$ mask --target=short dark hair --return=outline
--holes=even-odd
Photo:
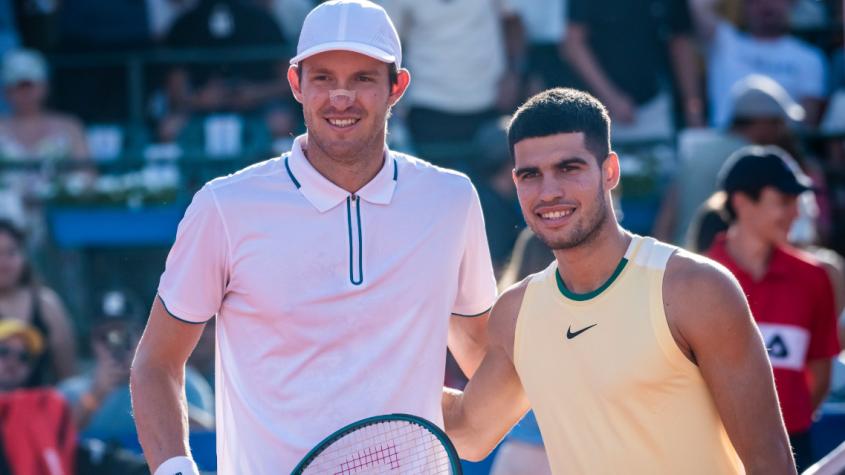
[[[387,63],[388,71],[389,87],[391,88],[397,84],[398,84],[398,76],[399,70],[396,63]],[[296,64],[296,69],[297,77],[301,83],[302,77],[302,61]]]
[[[564,133],[583,133],[586,148],[597,157],[600,166],[610,152],[610,120],[607,110],[603,104],[590,94],[579,90],[567,88],[554,88],[539,93],[519,107],[510,122],[508,130],[508,143],[512,158],[515,158],[514,149],[516,144],[524,139],[549,136]]]

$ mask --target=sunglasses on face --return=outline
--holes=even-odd
[[[0,359],[14,359],[18,362],[22,364],[28,364],[32,362],[34,358],[32,354],[25,350],[17,349],[4,345],[0,345]]]

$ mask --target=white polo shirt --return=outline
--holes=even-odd
[[[382,170],[354,196],[331,183],[313,168],[302,153],[298,137],[290,153],[207,183],[195,196],[179,227],[157,292],[173,317],[190,322],[203,322],[217,314],[216,398],[218,469],[221,474],[255,475],[289,473],[298,461],[323,438],[348,423],[368,416],[397,412],[416,414],[442,425],[441,402],[449,315],[478,315],[490,308],[497,294],[478,196],[467,177],[388,150]]]

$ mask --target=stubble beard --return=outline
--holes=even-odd
[[[548,236],[531,227],[535,234],[552,250],[569,250],[589,243],[596,239],[608,218],[608,206],[604,198],[601,188],[596,198],[597,208],[594,213],[588,216],[585,223],[577,223],[573,230],[567,235],[563,236]]]
[[[312,127],[307,115],[303,118],[308,132],[308,142],[319,150],[320,154],[334,162],[345,165],[349,165],[361,162],[362,158],[371,155],[380,155],[383,149],[386,138],[386,130],[387,126],[386,121],[389,111],[383,118],[376,118],[375,124],[383,123],[383,128],[377,128],[363,138],[354,142],[349,142],[349,146],[344,146],[340,149],[333,147],[330,142],[314,132],[316,128]],[[319,117],[316,120],[324,120]]]

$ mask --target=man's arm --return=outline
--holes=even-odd
[[[463,393],[453,390],[444,390],[443,399],[444,421],[446,431],[462,458],[469,460],[480,460],[487,456],[508,431],[527,411],[530,406],[513,364],[513,352],[515,325],[526,284],[521,283],[505,292],[494,306],[490,316],[489,339],[486,355]]]
[[[152,473],[165,461],[173,457],[186,456],[190,453],[188,442],[188,412],[185,394],[185,363],[200,338],[204,325],[183,322],[169,315],[159,297],[155,298],[146,328],[138,346],[131,370],[130,383],[133,412],[141,445]]]
[[[609,79],[596,58],[588,44],[589,29],[586,25],[570,22],[568,26],[567,34],[562,46],[563,54],[579,75],[600,100],[606,105],[613,119],[625,123],[631,123],[635,118],[635,103],[624,92],[620,90]]]
[[[664,279],[664,304],[671,331],[682,351],[697,364],[714,400],[717,409],[732,442],[749,474],[795,474],[795,468],[775,389],[772,371],[762,339],[753,320],[742,290],[727,270],[703,258],[684,252],[679,252],[670,259]]]
[[[689,5],[692,16],[699,38],[708,43],[712,40],[715,34],[717,26],[722,19],[716,11],[718,0],[690,0]]]
[[[832,360],[828,358],[822,358],[811,360],[807,363],[807,367],[809,374],[809,381],[811,398],[813,411],[817,411],[827,397],[830,387],[832,364]]]
[[[526,53],[526,44],[525,29],[520,17],[515,11],[503,4],[499,6],[501,17],[501,26],[505,43],[506,59],[506,70],[499,81],[497,99],[497,108],[502,111],[510,113],[518,103],[522,91],[520,90],[522,77],[525,71]]]
[[[683,33],[672,37],[669,41],[669,50],[673,68],[681,98],[686,127],[701,127],[705,126],[704,109],[701,93],[699,58],[691,38]]]
[[[488,341],[487,329],[490,312],[488,311],[481,315],[470,317],[453,314],[449,320],[448,347],[461,370],[468,379],[472,377],[478,368],[485,354]]]
[[[678,203],[678,192],[676,183],[672,183],[665,192],[652,228],[652,236],[660,240],[668,242],[672,242],[674,238],[674,232],[677,225]]]

